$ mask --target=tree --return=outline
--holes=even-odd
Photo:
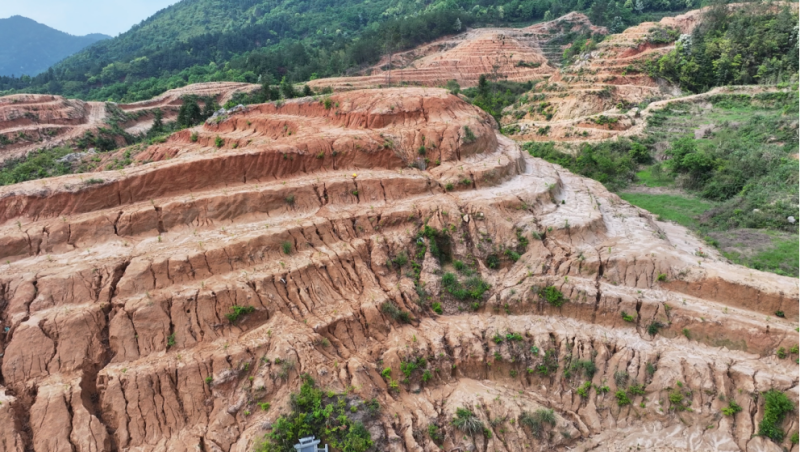
[[[549,21],[553,20],[553,15],[551,11],[549,10],[547,10],[544,15],[543,21]]]
[[[460,18],[457,18],[453,28],[456,32],[460,32],[462,28],[462,24]]]
[[[645,6],[644,5],[643,0],[636,0],[634,9],[640,14],[644,11]]]
[[[163,113],[160,109],[156,109],[154,112],[154,118],[151,130],[155,132],[159,132],[163,131],[163,123],[162,119],[163,117]]]
[[[193,97],[184,98],[184,102],[179,111],[177,122],[180,127],[190,127],[198,123],[202,120],[202,114],[195,98]]]
[[[284,98],[291,99],[297,97],[297,94],[291,81],[287,80],[287,76],[284,76],[281,81],[280,86],[280,91]]]

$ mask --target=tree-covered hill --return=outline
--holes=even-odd
[[[588,12],[594,23],[612,27],[612,31],[621,31],[625,26],[691,7],[700,0],[568,0],[564,1],[538,0],[184,0],[161,11],[116,38],[99,43],[59,63],[46,72],[31,79],[0,77],[0,94],[16,91],[53,93],[89,99],[131,101],[149,98],[166,90],[190,83],[221,80],[256,82],[266,76],[279,80],[285,76],[294,81],[345,74],[349,69],[375,62],[383,52],[405,49],[456,31],[456,25],[525,24],[556,17],[575,10]]]
[[[111,37],[100,34],[92,34],[84,36],[74,36],[54,29],[28,18],[20,16],[13,16],[5,19],[0,19],[0,62],[0,76],[23,75],[33,76],[47,70],[50,66],[96,42]]]

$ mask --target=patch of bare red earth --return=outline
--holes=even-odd
[[[35,150],[69,143],[81,137],[87,132],[95,132],[102,127],[107,127],[108,111],[109,106],[116,107],[129,114],[130,119],[119,125],[129,133],[135,134],[148,131],[153,121],[153,112],[157,109],[162,110],[164,122],[175,121],[185,95],[207,96],[213,98],[222,105],[238,92],[250,92],[260,87],[258,85],[229,82],[195,84],[171,90],[151,100],[129,104],[118,104],[99,102],[88,102],[51,95],[23,94],[0,97],[0,140],[0,165],[7,160],[22,157]]]
[[[554,38],[569,31],[588,30],[601,33],[608,33],[604,28],[593,26],[585,15],[578,13],[571,13],[556,20],[519,29],[509,28],[490,28],[472,29],[457,35],[440,39],[411,50],[383,57],[379,63],[365,71],[368,75],[320,79],[309,82],[309,86],[315,89],[330,87],[336,91],[406,85],[427,86],[442,86],[449,80],[455,80],[462,87],[476,86],[481,75],[486,75],[496,79],[520,82],[547,77],[555,73],[555,68],[548,62],[547,53],[557,52],[560,56],[562,47],[548,43]]]
[[[797,344],[798,296],[797,280],[726,264],[713,256],[696,256],[645,212],[622,201],[599,184],[522,153],[514,142],[501,136],[487,114],[440,89],[409,88],[333,94],[333,108],[308,98],[251,107],[220,122],[181,132],[142,153],[155,162],[100,175],[103,184],[86,185],[75,175],[0,188],[1,317],[0,448],[9,451],[189,450],[247,451],[268,431],[307,372],[323,387],[381,401],[382,414],[366,424],[379,451],[440,450],[424,432],[432,422],[443,428],[445,450],[623,450],[640,445],[649,450],[778,450],[779,446],[754,435],[764,407],[753,395],[775,387],[798,403],[797,369],[792,360],[777,360],[775,350]],[[421,286],[445,311],[437,316],[415,289],[414,272],[390,264],[400,252],[415,258],[418,231],[424,224],[449,232],[452,257],[469,263],[492,286],[477,312],[449,297],[440,284],[443,271],[455,271],[427,252],[419,260]],[[433,378],[424,383],[418,371],[394,393],[379,373],[387,366],[398,376],[400,361],[426,356]],[[470,437],[454,429],[449,421],[457,408],[469,405],[491,432]],[[557,422],[540,437],[511,419],[543,407],[554,409]],[[499,268],[487,269],[484,259],[518,245],[518,233],[531,241],[518,261],[503,260]],[[628,384],[641,384],[645,395],[632,395],[630,406],[615,403],[625,372]],[[411,324],[399,324],[380,309],[388,301],[413,314]],[[552,284],[568,299],[561,307],[552,307],[536,293]],[[592,360],[598,369],[592,376],[566,370],[577,360]],[[557,369],[545,375],[535,371],[546,351],[557,357]],[[256,309],[233,323],[225,318],[235,304]],[[732,399],[744,409],[730,418],[719,413]],[[671,405],[667,394],[679,390],[686,395],[683,407]],[[798,419],[789,415],[782,428],[796,432]],[[584,398],[575,391],[585,380],[594,383]],[[521,341],[492,341],[511,332],[520,333]],[[654,321],[665,325],[655,336],[645,331]],[[257,402],[271,402],[270,411],[259,411]],[[294,364],[282,369],[275,359]]]

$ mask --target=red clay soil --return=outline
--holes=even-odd
[[[696,256],[682,228],[664,229],[652,215],[626,203],[599,184],[524,154],[516,143],[499,133],[489,115],[440,89],[408,88],[339,93],[328,102],[308,98],[257,106],[177,134],[140,152],[137,165],[120,170],[52,178],[0,188],[0,372],[0,449],[7,451],[250,451],[268,433],[307,373],[325,390],[347,395],[347,401],[377,399],[382,409],[372,416],[360,405],[345,414],[365,423],[378,451],[492,450],[501,451],[627,450],[643,443],[651,450],[773,450],[793,447],[788,438],[778,445],[753,434],[765,411],[757,393],[776,388],[798,402],[796,355],[778,360],[774,351],[797,345],[798,280],[727,264],[716,255]],[[467,281],[452,263],[458,259],[491,287],[476,300],[460,301],[441,286],[444,272]],[[472,436],[457,430],[450,421],[461,407],[470,407],[487,429]],[[520,418],[550,408],[555,419],[535,436]],[[403,379],[400,364],[425,357],[424,366]],[[733,400],[744,410],[729,417],[720,412]],[[781,428],[796,433],[797,417],[788,415]],[[439,444],[424,433],[435,424],[443,436]],[[619,406],[618,391],[627,392],[631,404]],[[409,314],[405,324],[393,308]],[[433,243],[447,258],[434,256]]]

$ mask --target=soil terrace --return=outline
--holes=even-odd
[[[366,424],[380,451],[439,451],[425,431],[432,422],[443,428],[445,450],[623,450],[640,445],[649,450],[780,450],[778,445],[753,435],[764,411],[754,394],[774,387],[798,402],[797,365],[775,357],[775,349],[797,345],[798,291],[796,280],[728,264],[684,247],[682,231],[662,229],[650,214],[629,205],[597,183],[525,155],[514,142],[499,133],[491,117],[440,88],[401,88],[333,94],[329,104],[309,98],[256,106],[177,134],[137,155],[141,164],[123,171],[96,173],[99,184],[68,176],[0,188],[0,250],[4,264],[0,282],[0,369],[0,444],[3,450],[249,451],[284,409],[306,372],[323,387],[381,401],[382,415]],[[431,239],[417,236],[425,225],[448,234],[447,253],[465,262],[492,287],[475,310],[442,289],[442,272],[458,272],[432,254]],[[388,366],[398,376],[401,362],[426,356],[432,375],[428,382],[415,373],[394,392],[379,373]],[[556,422],[542,438],[510,420],[541,407],[554,409]],[[469,405],[492,433],[466,437],[449,423],[457,408]],[[629,405],[618,406],[614,392],[634,383],[643,385]],[[565,295],[565,304],[553,307],[538,294],[551,285]],[[399,323],[383,307],[388,302],[411,314],[410,323]],[[571,367],[578,360],[593,360],[597,371],[587,377]],[[225,318],[234,305],[255,308],[234,321]],[[520,247],[520,236],[530,241],[516,262],[503,251]],[[730,418],[719,413],[733,399],[744,409]],[[797,419],[789,415],[782,428],[797,432]],[[400,267],[391,261],[403,253],[413,262]],[[586,379],[594,384],[583,397],[576,390]],[[442,302],[442,315],[433,313],[430,301]],[[668,401],[676,390],[686,397],[682,403]],[[255,402],[271,402],[273,409],[260,411]],[[647,329],[656,322],[664,326],[653,336]],[[500,256],[497,266],[485,264],[492,254]],[[493,340],[517,332],[518,340]],[[554,365],[550,372],[527,371]]]
[[[556,20],[519,29],[505,28],[491,28],[473,29],[458,35],[441,39],[408,51],[385,57],[376,65],[366,71],[367,75],[320,79],[308,83],[314,89],[330,87],[336,91],[401,85],[440,86],[448,80],[456,80],[463,88],[477,85],[480,75],[486,74],[498,79],[520,82],[548,77],[555,72],[555,68],[548,59],[548,54],[555,52],[560,56],[563,47],[549,42],[561,35],[572,30],[586,29],[601,33],[608,33],[604,28],[593,26],[585,15],[578,13],[571,13]]]
[[[51,95],[21,94],[0,97],[0,165],[7,160],[21,157],[37,149],[53,147],[66,143],[81,137],[87,132],[95,132],[99,128],[107,126],[109,104],[101,102],[88,102]],[[152,124],[154,109],[162,109],[165,122],[175,120],[182,102],[181,97],[190,94],[215,97],[220,104],[225,104],[236,92],[249,92],[260,86],[245,83],[223,82],[221,83],[202,83],[171,90],[151,100],[129,104],[110,104],[118,107],[131,116],[131,120],[120,125],[129,133],[135,134],[147,131]]]

